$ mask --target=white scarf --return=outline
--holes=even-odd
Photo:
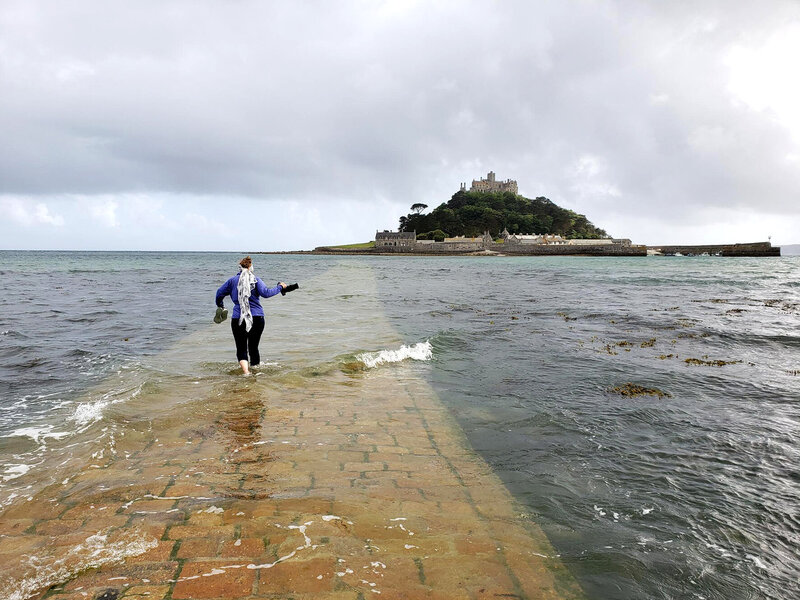
[[[249,301],[250,295],[256,284],[256,278],[252,271],[252,266],[248,269],[242,267],[237,287],[237,292],[240,308],[240,315],[239,324],[241,325],[244,320],[247,332],[252,328],[253,318],[251,312]]]

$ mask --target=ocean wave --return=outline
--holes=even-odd
[[[93,402],[88,402],[79,404],[71,415],[68,416],[68,420],[72,421],[81,426],[90,424],[101,419],[103,414],[103,410],[112,402],[109,400],[100,400]]]
[[[469,348],[471,343],[481,338],[480,334],[476,334],[465,331],[451,329],[438,332],[429,339],[437,350],[437,355],[439,350],[446,351],[457,351],[466,352]]]
[[[356,359],[360,361],[368,368],[373,368],[380,365],[390,363],[400,362],[408,359],[420,361],[426,361],[431,360],[433,355],[431,341],[424,341],[410,346],[402,345],[398,350],[383,350],[371,353],[363,353],[356,356]]]
[[[98,310],[88,314],[73,316],[62,318],[65,322],[78,324],[79,323],[89,323],[104,320],[109,316],[120,314],[119,311],[111,310]]]
[[[116,391],[105,394],[100,400],[79,403],[73,413],[66,418],[80,426],[88,426],[102,418],[104,411],[107,406],[135,398],[141,394],[144,384],[140,384],[131,390]],[[119,396],[114,399],[113,396]]]
[[[46,555],[42,556],[31,555],[24,557],[25,573],[18,579],[7,579],[0,582],[0,596],[12,600],[24,600],[49,587],[67,581],[82,572],[105,565],[120,563],[129,557],[138,556],[157,546],[157,539],[138,531],[121,535],[115,541],[109,541],[109,531],[102,531],[88,537],[85,541],[74,546],[59,556]]]
[[[7,329],[9,330],[4,330],[0,332],[0,336],[7,336],[13,339],[24,339],[30,337],[23,333],[13,329]]]

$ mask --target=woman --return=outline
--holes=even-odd
[[[231,323],[232,332],[235,340],[237,357],[244,374],[249,375],[249,366],[256,367],[260,362],[260,356],[258,346],[265,324],[263,309],[259,301],[259,297],[268,298],[277,294],[287,285],[281,281],[275,288],[268,288],[261,279],[253,275],[252,260],[248,255],[240,261],[240,273],[226,281],[216,292],[216,305],[222,309],[224,297],[230,295],[234,305]],[[248,364],[248,352],[250,361]]]

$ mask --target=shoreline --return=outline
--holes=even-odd
[[[445,250],[435,246],[429,250],[421,250],[413,247],[389,246],[358,249],[329,247],[325,246],[309,250],[258,252],[255,254],[276,255],[354,256],[491,256],[496,257],[541,256],[629,257],[666,256],[762,257],[781,257],[781,248],[772,246],[770,242],[721,244],[711,245],[668,245],[652,246],[634,245],[628,246],[606,245],[586,245],[578,246],[541,244],[531,245],[515,245],[508,248],[499,249],[500,244],[493,244],[494,248],[485,248],[481,250]]]

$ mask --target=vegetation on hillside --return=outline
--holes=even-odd
[[[605,231],[594,226],[585,216],[560,207],[545,197],[530,199],[508,192],[475,192],[459,191],[446,203],[441,204],[428,214],[421,214],[420,204],[412,205],[412,213],[400,218],[399,231],[418,231],[418,239],[430,233],[430,239],[441,237],[443,232],[448,236],[478,237],[488,230],[496,238],[505,227],[510,233],[529,234],[557,234],[567,238],[584,238],[593,239],[609,237]]]
[[[361,243],[346,244],[342,245],[330,246],[330,248],[341,249],[363,249],[374,248],[376,244],[375,243],[375,239],[367,242]]]

